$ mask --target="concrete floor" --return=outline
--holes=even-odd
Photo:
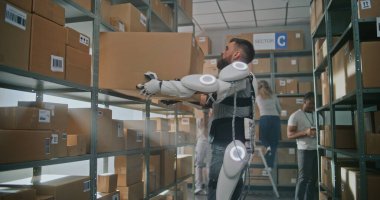
[[[277,200],[275,199],[282,200],[293,200],[294,198],[294,192],[292,191],[279,191],[280,197],[281,198],[276,198],[276,197],[273,192],[274,191],[266,190],[262,190],[258,191],[251,191],[247,197],[246,196],[246,200]],[[195,195],[195,200],[207,200],[207,195]],[[193,194],[189,194],[188,196],[188,200],[194,199],[193,198]]]

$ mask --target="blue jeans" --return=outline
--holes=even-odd
[[[209,173],[208,197],[207,199],[210,200],[216,200],[216,189],[219,175],[223,162],[225,150],[227,146],[223,145],[220,145],[212,144],[212,155],[210,168]],[[231,199],[234,200],[238,199],[242,191],[243,186],[243,182],[242,177],[238,182],[234,192]]]
[[[298,165],[298,177],[296,187],[295,196],[295,200],[311,200],[316,199],[316,195],[315,191],[317,191],[317,184],[316,186],[318,175],[318,164],[317,160],[318,156],[317,150],[299,150],[297,151]]]
[[[272,167],[273,168],[275,157],[277,151],[277,147],[278,145],[281,132],[281,122],[279,117],[277,116],[273,116],[265,115],[267,116],[262,116],[260,117],[259,126],[259,133],[260,131],[259,137],[261,141],[261,142],[266,148],[269,147],[271,148],[271,152],[266,154],[265,156],[268,167]]]

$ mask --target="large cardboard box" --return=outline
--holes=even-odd
[[[277,58],[277,73],[293,73],[298,72],[298,61],[297,57],[285,57],[283,58]]]
[[[283,119],[288,119],[290,115],[299,109],[300,109],[303,103],[303,98],[289,97],[280,97],[279,99],[281,107],[282,108],[280,118]]]
[[[68,104],[64,104],[47,102],[40,102],[30,101],[32,102],[26,101],[19,101],[18,104],[19,107],[33,107],[41,109],[49,110],[51,114],[50,116],[51,124],[51,129],[56,130],[62,131],[66,131],[68,118]]]
[[[79,5],[89,11],[91,11],[92,1],[84,0],[73,0],[73,2],[77,3]]]
[[[48,76],[59,79],[64,79],[65,71],[65,67],[64,63],[65,57],[65,43],[66,33],[64,27],[57,24],[39,16],[32,13],[31,45],[30,48],[30,54],[29,71],[34,72]]]
[[[23,10],[5,1],[1,1],[0,4],[0,44],[0,65],[4,65],[12,67],[16,67],[24,70],[28,70],[29,60],[29,53],[31,26],[31,15]],[[29,1],[15,0],[20,3],[16,5],[21,5]],[[30,8],[31,6],[31,0],[30,2]]]
[[[7,129],[11,130],[15,129],[24,130],[49,130],[53,129],[52,122],[51,111],[47,109],[41,109],[33,107],[0,107],[0,129]]]
[[[358,200],[363,198],[360,197],[360,170],[357,168],[342,167],[341,170],[341,176],[342,184],[341,182],[342,190],[341,195],[342,199]],[[380,183],[380,175],[377,173],[372,171],[368,171],[366,172],[367,178],[367,188],[365,188],[367,195],[367,199],[370,200],[374,200],[378,199],[378,186]]]
[[[161,186],[165,187],[173,183],[174,183],[175,173],[174,166],[175,168],[175,160],[176,150],[174,149],[164,149],[161,158],[161,182]]]
[[[69,46],[66,46],[65,73],[65,80],[85,86],[91,87],[91,56],[88,54],[76,49]]]
[[[139,183],[134,184],[127,187],[117,187],[120,193],[120,199],[123,200],[142,200],[144,197],[144,183],[140,181]]]
[[[32,13],[36,14],[60,25],[63,26],[65,25],[65,9],[53,1],[51,0],[34,0],[33,3],[32,9]]]
[[[98,174],[97,185],[97,191],[103,193],[111,193],[116,191],[117,183],[117,174],[105,173],[107,174]]]
[[[303,31],[287,31],[288,43],[287,50],[303,50],[304,48],[304,40],[305,40]]]
[[[344,149],[356,149],[355,129],[354,126],[348,125],[336,125],[335,128],[335,148]],[[332,135],[331,131],[330,126],[325,126],[325,145],[328,147],[332,147]]]
[[[30,188],[14,187],[0,187],[0,200],[35,200],[36,198],[36,193],[35,189]]]
[[[90,43],[90,38],[86,35],[79,32],[71,28],[67,27],[66,28],[66,45],[81,51],[88,54],[89,53]]]
[[[255,74],[266,73],[270,73],[271,71],[271,59],[269,58],[256,58],[258,59],[254,59],[251,63],[252,63],[252,67],[251,71]]]
[[[120,138],[113,134],[112,127],[112,110],[106,109],[98,108],[97,119],[97,152],[107,152],[118,151],[120,150],[117,146],[112,144],[112,141],[117,140],[124,140],[124,138]],[[90,153],[91,124],[92,114],[92,110],[89,108],[71,108],[68,113],[69,118],[67,130],[68,134],[79,134],[84,136],[87,144],[87,153]]]
[[[380,15],[380,1],[376,0],[364,0],[366,1],[360,0],[362,1],[358,2],[358,15],[359,19],[372,18],[379,17]]]
[[[308,92],[314,91],[313,88],[313,83],[310,81],[302,81],[298,82],[298,93],[301,94],[306,94]]]
[[[297,180],[298,170],[296,169],[278,169],[278,185],[287,186],[292,186],[296,185]]]
[[[98,191],[97,196],[97,200],[117,200],[121,199],[120,195],[120,191],[114,191],[116,192],[108,193],[99,193]]]
[[[347,68],[348,58],[350,53],[353,48],[353,44],[352,41],[348,41],[333,57],[333,70],[334,96],[334,100],[338,99],[346,95],[347,93]]]
[[[313,60],[311,56],[301,56],[303,57],[298,57],[298,72],[311,73],[313,72]]]
[[[205,36],[200,36],[196,37],[197,42],[199,46],[202,50],[204,54],[204,55],[208,55],[211,54],[211,41],[209,37]]]
[[[277,151],[278,157],[277,155],[278,164],[296,164],[297,162],[296,152],[296,148],[278,148]]]
[[[366,139],[366,154],[374,154],[379,155],[380,153],[380,145],[379,147],[380,139],[380,134],[376,133],[368,133],[365,135]]]
[[[85,140],[83,135],[72,134],[68,134],[67,137],[67,156],[75,156],[82,155],[86,154],[86,149],[87,145],[86,140]]]
[[[118,175],[118,179],[117,184],[119,186],[128,186],[139,182],[142,180],[143,164],[142,156],[140,155],[130,155],[126,156],[116,156],[114,161],[115,171]]]
[[[205,61],[204,59],[203,72],[202,74],[210,74],[216,77],[218,77],[219,69],[218,71],[217,64],[217,59],[206,59]]]
[[[330,100],[330,89],[329,85],[328,74],[327,69],[326,71],[321,73],[321,78],[320,76],[321,81],[322,93],[322,106],[325,105],[329,104]]]
[[[117,89],[131,95],[136,95],[140,97],[139,92],[136,88],[137,84],[142,83],[146,81],[143,74],[148,71],[152,71],[156,72],[159,78],[163,80],[171,80],[191,74],[201,74],[203,69],[203,54],[199,48],[193,44],[192,33],[155,33],[151,32],[147,33],[115,32],[110,33],[101,33],[100,38],[100,49],[99,84],[100,88]],[[150,55],[148,59],[143,59],[146,55]],[[139,41],[137,44],[135,41]]]

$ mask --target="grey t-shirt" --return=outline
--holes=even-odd
[[[297,128],[297,132],[302,131],[308,128],[312,127],[316,127],[316,120],[314,116],[314,113],[309,113],[305,112],[300,109],[290,115],[288,122],[288,126],[296,126]],[[316,150],[317,148],[317,138],[315,137],[302,137],[296,139],[297,143],[297,148],[300,150]]]
[[[256,97],[258,108],[259,106],[260,115],[263,116],[267,115],[272,116],[279,116],[281,112],[281,109],[278,98],[277,97],[274,93],[271,98],[263,99],[260,95]]]

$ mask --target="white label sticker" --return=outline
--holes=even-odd
[[[83,182],[83,192],[87,192],[90,191],[90,180]]]
[[[51,55],[51,71],[56,72],[64,72],[64,58],[59,56]]]
[[[112,196],[112,200],[119,200],[120,199],[119,194],[115,194]]]
[[[301,34],[300,33],[296,33],[296,37],[297,39],[301,38]]]
[[[288,114],[287,115],[287,110],[281,110],[281,115],[282,117],[286,117]]]
[[[291,178],[291,183],[294,184],[296,183],[296,178]]]
[[[90,42],[90,40],[87,36],[80,34],[80,37],[79,42],[84,45],[87,46],[89,46]]]
[[[59,142],[59,138],[58,134],[52,134],[51,137],[51,144],[58,144]]]
[[[258,59],[254,59],[252,62],[252,64],[257,65],[259,64],[259,60]]]
[[[371,9],[372,8],[371,3],[371,1],[369,0],[363,0],[359,2],[361,3],[361,9],[363,10],[367,9]]]
[[[136,142],[142,142],[143,140],[143,132],[141,131],[137,131],[136,140]]]
[[[380,17],[377,17],[376,19],[377,33],[377,37],[379,37],[380,39]]]
[[[303,99],[301,98],[296,98],[296,104],[303,104]]]
[[[44,143],[45,150],[45,154],[50,154],[51,152],[51,147],[50,149],[51,145],[50,147],[51,139],[49,138],[45,138]]]
[[[217,59],[213,59],[209,62],[213,65],[216,65],[217,63]]]
[[[145,28],[146,26],[146,21],[147,21],[146,17],[142,14],[140,14],[140,22]]]
[[[26,30],[26,24],[27,14],[16,8],[8,4],[6,5],[5,16],[5,22],[6,22],[15,26],[23,30]]]
[[[49,110],[45,110],[41,109],[39,111],[39,117],[38,121],[41,123],[50,123],[51,119],[49,118],[51,118],[51,114]]]
[[[206,37],[199,37],[199,42],[204,43],[202,42],[206,42]]]
[[[280,83],[279,81],[280,86],[286,86],[286,81],[284,80],[280,80]]]
[[[64,132],[62,134],[62,140],[67,140],[67,134],[68,133]]]
[[[125,24],[123,22],[119,21],[118,22],[118,30],[121,32],[125,32],[126,31]]]
[[[289,148],[289,152],[288,150],[289,155],[294,155],[295,153],[295,149],[293,148]]]
[[[297,65],[297,60],[296,59],[292,59],[291,61],[291,65]]]
[[[262,176],[268,176],[269,175],[267,170],[262,170],[261,173]]]
[[[181,120],[181,124],[184,125],[189,125],[190,123],[190,119],[188,118],[182,118]]]
[[[117,122],[117,137],[123,137],[124,136],[123,131],[124,130],[123,123],[119,122],[118,124]]]

